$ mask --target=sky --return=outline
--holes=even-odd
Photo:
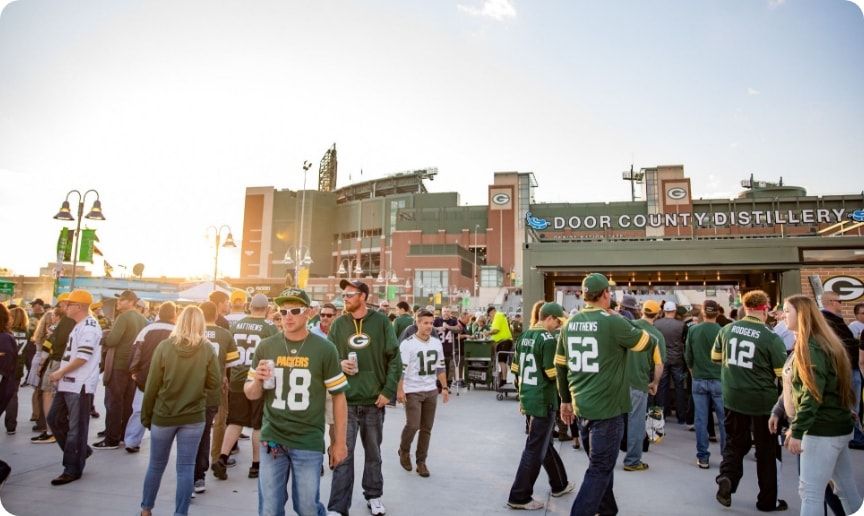
[[[846,0],[750,0],[582,1],[470,0],[428,2],[421,0],[206,2],[202,1],[142,2],[120,1],[0,0],[0,220],[7,240],[0,253],[0,266],[28,276],[52,260],[61,223],[52,219],[69,189],[97,189],[107,221],[84,224],[99,231],[100,247],[118,275],[143,262],[145,276],[211,277],[214,251],[211,226],[229,225],[240,239],[246,186],[300,189],[303,184],[302,162],[314,162],[306,183],[314,189],[318,162],[328,147],[338,145],[339,186],[432,165],[440,174],[428,185],[431,191],[459,191],[462,203],[483,204],[495,171],[535,172],[538,202],[628,201],[629,185],[621,180],[622,170],[666,164],[683,164],[695,197],[733,198],[748,175],[806,187],[809,194],[846,194],[864,191],[864,19],[860,5]],[[240,248],[220,252],[220,275],[238,275]]]

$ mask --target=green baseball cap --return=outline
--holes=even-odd
[[[540,313],[541,318],[545,318],[549,316],[553,316],[559,318],[564,316],[564,311],[563,307],[559,304],[554,302],[548,302],[541,306]]]
[[[599,273],[591,273],[584,278],[582,284],[582,288],[584,292],[593,293],[598,293],[610,287],[610,282],[605,276]]]
[[[289,288],[282,291],[278,297],[276,297],[274,301],[277,306],[279,306],[287,302],[298,302],[307,307],[310,306],[311,302],[309,296],[304,290],[295,288]]]

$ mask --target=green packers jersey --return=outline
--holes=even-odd
[[[538,325],[523,333],[517,342],[515,354],[511,369],[519,380],[519,402],[523,414],[539,417],[548,417],[550,407],[556,407],[558,402],[556,387],[556,377],[557,373],[554,362],[555,358],[556,338],[542,327]]]
[[[721,329],[720,325],[714,322],[704,322],[692,326],[688,331],[685,347],[685,360],[692,373],[693,379],[719,380],[721,376],[720,365],[711,360],[711,351],[717,336]]]
[[[722,328],[716,338],[711,356],[712,360],[721,363],[721,377],[724,407],[746,415],[769,415],[778,395],[777,378],[781,377],[784,364],[787,357],[782,339],[757,318],[748,316]]]
[[[650,381],[651,367],[665,362],[666,355],[665,350],[665,339],[660,331],[655,328],[651,323],[642,319],[632,321],[633,325],[649,333],[656,340],[652,340],[643,352],[639,352],[631,350],[627,352],[627,378],[630,387],[643,392],[648,392],[648,385]]]
[[[398,340],[401,335],[403,331],[414,323],[413,317],[409,314],[406,313],[398,316],[393,322],[394,332]]]
[[[246,377],[249,370],[256,347],[261,340],[278,333],[278,328],[261,317],[253,317],[249,316],[241,319],[231,325],[231,330],[239,355],[239,364],[233,367],[231,371],[229,389],[233,392],[242,392]]]
[[[281,332],[261,341],[257,347],[253,361],[256,365],[260,360],[269,359],[275,362],[276,389],[265,389],[261,442],[276,442],[287,448],[324,452],[324,436],[326,391],[332,394],[344,392],[348,389],[348,381],[341,368],[334,344],[310,332],[302,342],[288,341]],[[247,381],[254,381],[254,371],[249,370]]]
[[[563,403],[573,403],[574,414],[590,420],[610,419],[630,411],[629,383],[626,378],[627,350],[644,351],[653,339],[646,331],[639,329],[622,317],[610,314],[602,309],[587,305],[580,312],[571,317],[561,330],[555,358],[559,394]]]
[[[220,387],[206,392],[206,406],[210,407],[219,405],[221,396],[221,379],[225,376],[225,367],[232,367],[239,364],[239,354],[231,333],[223,328],[215,325],[207,325],[205,332],[205,336],[210,343],[218,359],[220,376]]]

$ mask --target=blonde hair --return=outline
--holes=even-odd
[[[786,299],[786,303],[794,307],[797,313],[797,325],[795,346],[793,351],[794,357],[794,370],[806,388],[818,402],[822,403],[822,395],[818,393],[812,370],[813,369],[809,347],[809,342],[812,337],[827,356],[837,378],[838,393],[842,407],[851,408],[854,402],[851,380],[851,366],[845,348],[824,318],[815,302],[808,297],[801,295],[794,295]]]
[[[538,301],[532,306],[530,314],[530,326],[532,327],[540,322],[540,310],[543,305],[546,301],[541,300]]]
[[[186,306],[177,319],[175,326],[170,335],[176,339],[176,344],[183,346],[196,346],[205,340],[205,332],[206,324],[202,310],[196,306]]]
[[[26,311],[20,307],[16,307],[10,310],[11,316],[11,322],[10,326],[11,330],[24,331],[28,330],[29,322],[29,318]]]

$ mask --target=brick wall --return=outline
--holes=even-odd
[[[809,281],[809,275],[818,275],[824,284],[827,279],[837,276],[850,276],[858,279],[864,282],[864,267],[844,266],[810,266],[801,268],[801,285],[803,294],[812,298],[814,294]],[[854,320],[853,307],[856,303],[864,302],[864,295],[854,300],[843,302],[843,316],[847,323]]]

